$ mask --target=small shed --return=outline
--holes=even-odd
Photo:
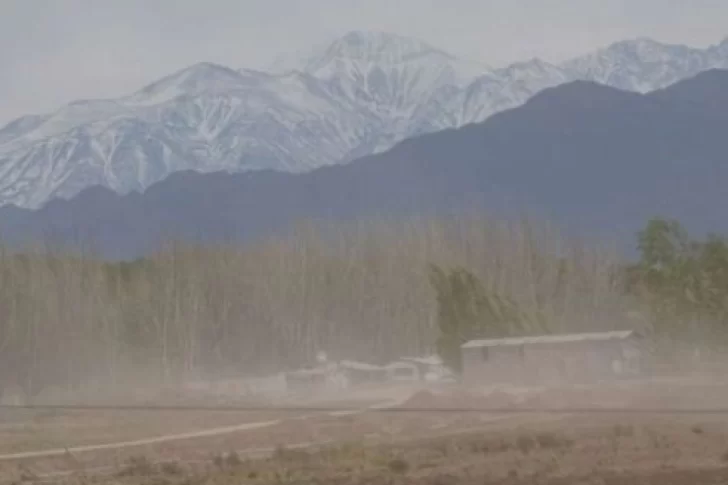
[[[471,340],[461,346],[464,379],[471,382],[506,383],[547,383],[557,381],[584,381],[617,377],[621,375],[638,373],[640,365],[640,347],[641,335],[634,331],[618,331],[553,335],[477,340]]]

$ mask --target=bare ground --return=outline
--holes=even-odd
[[[172,484],[349,484],[353,485],[404,484],[542,484],[547,485],[592,484],[617,485],[645,484],[690,485],[728,483],[728,415],[713,412],[715,408],[728,403],[728,388],[713,383],[701,384],[664,383],[657,385],[622,385],[618,388],[542,390],[523,392],[492,391],[485,393],[472,391],[419,392],[403,403],[404,411],[334,415],[325,413],[303,416],[291,416],[265,428],[109,451],[92,452],[46,459],[0,462],[0,469],[6,479],[73,483]],[[707,411],[693,414],[647,414],[635,413],[571,414],[564,412],[506,414],[492,411],[510,405],[513,409],[534,407],[534,403],[558,410],[558,406],[639,409],[659,406],[685,410],[691,405]],[[68,476],[57,475],[60,470],[74,473]],[[0,430],[0,444],[5,437]]]
[[[79,475],[58,480],[67,483],[174,484],[328,484],[332,485],[477,484],[536,484],[553,485],[586,484],[625,485],[660,484],[691,485],[728,483],[728,465],[725,460],[728,449],[728,422],[690,418],[631,418],[609,416],[600,418],[564,417],[558,419],[509,422],[502,420],[478,431],[449,430],[440,436],[420,436],[384,444],[355,439],[308,450],[279,445],[268,457],[250,459],[240,456],[231,458],[222,453],[210,456],[204,461],[187,461],[183,459],[163,465],[153,465],[149,458],[126,459],[113,476],[84,478]]]

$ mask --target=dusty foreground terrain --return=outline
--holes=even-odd
[[[619,485],[664,484],[671,485],[728,484],[728,416],[716,409],[728,405],[728,388],[715,383],[671,383],[621,385],[613,388],[478,392],[452,389],[415,392],[389,410],[373,409],[368,402],[355,411],[336,413],[323,410],[277,415],[196,415],[196,420],[178,421],[177,439],[50,455],[0,459],[0,474],[6,482],[157,484],[420,484],[594,484]],[[180,430],[198,430],[208,417],[208,428],[222,431],[180,438]],[[139,433],[130,420],[119,437],[166,436],[152,433]],[[170,417],[158,420],[156,431],[170,430]],[[571,412],[576,408],[609,409],[605,412]],[[5,445],[8,432],[0,429],[0,444]],[[238,429],[230,427],[231,422],[242,424]],[[505,407],[522,412],[505,413]],[[545,409],[537,413],[536,403]],[[682,412],[666,413],[671,408]],[[109,432],[107,440],[117,435]]]

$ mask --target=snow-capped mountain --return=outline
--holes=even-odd
[[[657,89],[663,88],[678,81],[713,68],[728,68],[728,39],[724,40],[721,44],[704,49],[697,49],[682,45],[673,45],[663,44],[647,38],[638,39],[618,42],[596,52],[567,62],[562,67],[574,77],[585,80],[589,80],[621,89],[645,93]]]
[[[0,130],[0,203],[37,208],[53,197],[69,198],[90,185],[101,185],[122,193],[139,191],[179,170],[236,172],[263,169],[300,172],[386,150],[405,138],[482,120],[499,111],[517,106],[542,89],[577,79],[591,80],[629,90],[647,92],[711,68],[728,68],[728,40],[705,50],[666,45],[645,39],[624,41],[559,66],[535,59],[498,69],[459,59],[419,41],[387,33],[353,32],[291,60],[279,60],[269,73],[201,63],[172,74],[132,94],[117,99],[76,101],[48,115],[20,117]]]
[[[531,61],[516,63],[508,67],[496,70],[489,74],[478,78],[459,94],[457,99],[449,106],[451,115],[449,119],[455,120],[457,126],[483,120],[494,113],[512,108],[523,103],[534,94],[546,88],[555,86],[572,80],[563,69],[556,66],[537,59]]]
[[[486,65],[458,59],[421,41],[382,32],[351,32],[303,56],[305,61],[290,59],[287,68],[285,61],[279,60],[273,69],[278,72],[289,72],[299,70],[321,82],[325,89],[338,99],[344,100],[358,111],[369,114],[379,121],[384,130],[376,132],[353,152],[351,156],[360,156],[385,150],[404,138],[438,129],[456,126],[451,122],[437,123],[442,117],[442,106],[454,102],[454,97],[480,76],[492,70]],[[437,113],[431,113],[431,106]]]
[[[268,168],[287,171],[299,171],[321,166],[321,159],[332,162],[346,157],[372,124],[363,119],[360,113],[323,91],[317,82],[305,74],[297,73],[277,77],[255,74],[245,75],[210,65],[197,65],[156,83],[129,97],[113,101],[98,101],[74,103],[30,126],[25,126],[23,135],[11,139],[0,146],[0,193],[4,202],[12,202],[21,206],[36,207],[52,197],[71,197],[89,185],[103,185],[121,193],[143,189],[176,171],[191,169],[204,172],[221,170],[236,171]]]

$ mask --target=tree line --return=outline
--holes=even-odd
[[[616,265],[609,270],[615,278],[619,304],[623,306],[622,315],[603,326],[599,330],[635,329],[649,337],[659,350],[669,353],[677,348],[690,348],[711,351],[723,351],[728,343],[728,239],[712,233],[703,239],[692,238],[677,220],[654,218],[637,235],[638,262]],[[509,295],[484,285],[475,273],[464,267],[447,269],[431,264],[430,280],[436,292],[439,335],[436,341],[436,347],[442,358],[452,368],[458,371],[461,363],[460,344],[475,338],[495,338],[529,334],[545,334],[563,330],[559,327],[562,322],[547,311],[552,300],[535,300],[535,304],[526,309]],[[561,264],[568,264],[567,259],[561,259]]]
[[[288,234],[245,246],[193,247],[173,244],[149,257],[131,262],[104,262],[91,255],[0,249],[0,384],[20,386],[28,395],[37,396],[49,389],[69,391],[123,389],[140,385],[174,385],[187,379],[266,374],[310,364],[322,349],[331,357],[383,362],[403,356],[439,352],[453,363],[453,343],[472,337],[624,328],[634,324],[632,314],[646,315],[651,326],[660,314],[679,315],[712,325],[725,321],[728,266],[725,240],[714,237],[702,242],[691,241],[672,221],[652,221],[638,238],[642,254],[639,263],[627,266],[614,249],[583,244],[565,237],[549,225],[528,220],[504,221],[477,214],[451,218],[415,218],[404,221],[369,221],[346,224],[301,224]],[[673,328],[690,327],[681,319]]]

